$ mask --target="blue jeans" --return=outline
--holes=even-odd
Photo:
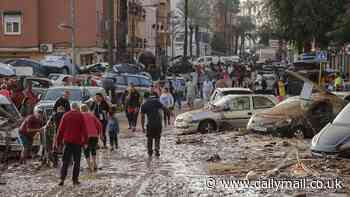
[[[176,104],[177,103],[180,110],[181,108],[182,97],[180,92],[176,92],[174,95],[174,103]]]

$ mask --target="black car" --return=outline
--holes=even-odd
[[[112,79],[114,81],[114,85],[116,89],[117,94],[120,93],[124,93],[125,89],[126,91],[129,84],[133,84],[137,90],[138,89],[141,93],[143,93],[147,91],[149,92],[153,83],[148,77],[142,75],[126,74],[107,73],[107,74],[103,77]]]

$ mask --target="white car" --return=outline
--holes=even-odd
[[[193,62],[194,65],[206,65],[206,66],[210,65],[210,63],[218,64],[217,63],[219,62],[220,58],[216,56],[201,56],[203,57],[199,57],[194,61]]]
[[[220,61],[224,63],[239,63],[240,59],[240,57],[238,56],[222,56],[221,58],[220,56]]]
[[[256,95],[253,94],[249,95],[230,95],[222,97],[213,104],[208,107],[198,110],[183,113],[177,116],[175,122],[175,127],[184,133],[192,133],[197,132],[206,133],[210,132],[215,131],[226,126],[230,126],[230,128],[245,128],[251,116],[257,113],[273,107],[277,104],[277,100],[274,96],[266,95]]]
[[[54,87],[55,86],[64,86],[66,82],[72,79],[73,77],[71,75],[59,74],[53,73],[55,74],[50,74],[48,77],[48,79],[50,79]]]

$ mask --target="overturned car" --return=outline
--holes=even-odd
[[[342,109],[345,105],[345,101],[330,93],[323,92],[321,93],[313,93],[311,101],[305,101],[298,96],[289,98],[286,100],[280,103],[271,109],[254,115],[249,121],[246,128],[251,131],[275,134],[273,135],[284,137],[292,137],[294,136],[302,138],[311,138],[320,131],[320,129],[333,119]]]
[[[295,136],[301,138],[310,138],[317,134],[326,124],[333,120],[336,115],[345,107],[346,103],[344,100],[333,94],[326,91],[310,80],[294,72],[287,71],[288,74],[306,83],[313,84],[312,91],[309,98],[306,99],[300,96],[291,97],[275,106],[271,110],[266,110],[253,116],[249,121],[247,125],[247,130],[263,133],[268,133],[283,137],[291,137]]]

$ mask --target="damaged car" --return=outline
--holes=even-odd
[[[224,96],[216,101],[212,104],[201,109],[188,112],[181,114],[176,117],[175,123],[175,127],[183,133],[197,133],[195,132],[206,133],[216,131],[223,128],[244,128],[246,125],[250,117],[256,113],[273,107],[276,105],[277,101],[275,97],[267,95],[254,95],[230,95]]]
[[[272,108],[256,114],[250,119],[247,125],[247,129],[254,132],[267,133],[282,137],[291,137],[295,136],[301,138],[311,138],[316,134],[342,110],[346,104],[345,101],[335,95],[324,90],[315,84],[314,86],[314,90],[309,100],[305,100],[299,96],[291,97]],[[289,72],[290,73],[306,82],[313,83],[309,80],[297,74]]]
[[[321,157],[330,157],[335,156],[333,157],[339,156],[343,157],[350,158],[350,129],[349,131],[350,123],[350,105],[348,104],[338,115],[334,120],[326,125],[312,140],[311,151],[313,155]]]
[[[18,152],[22,150],[22,147],[18,138],[18,130],[20,126],[22,119],[22,117],[18,111],[13,103],[4,96],[0,95],[0,155],[5,154],[9,152]],[[36,135],[33,142],[33,148],[37,149],[40,144],[39,137],[40,136]]]

